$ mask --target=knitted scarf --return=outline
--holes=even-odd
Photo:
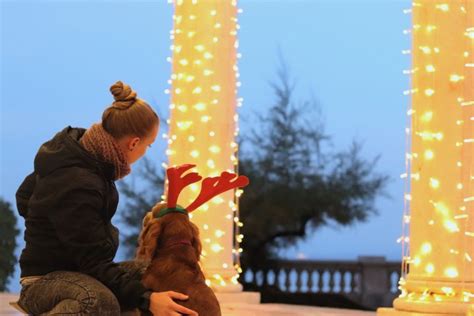
[[[82,146],[97,159],[105,161],[114,165],[115,169],[115,180],[121,179],[130,173],[131,169],[123,152],[113,136],[108,133],[99,122],[91,126],[84,134],[79,141]]]

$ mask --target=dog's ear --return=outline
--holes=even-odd
[[[152,218],[147,220],[146,224],[143,228],[140,234],[138,251],[137,252],[136,259],[141,260],[148,262],[151,262],[155,253],[156,248],[158,243],[159,236],[162,230],[162,221]],[[145,225],[145,219],[144,222]]]
[[[142,226],[142,230],[146,227],[147,227],[149,222],[153,217],[153,216],[152,212],[147,212],[144,218],[143,217]]]
[[[192,245],[195,251],[196,257],[198,261],[199,261],[202,250],[202,245],[200,240],[199,231],[198,227],[194,224],[195,223],[190,222],[193,232]]]
[[[139,260],[144,260],[144,238],[149,228],[149,223],[153,216],[152,212],[148,212],[143,219],[142,224],[142,228],[139,235],[138,240],[138,246],[135,258]]]
[[[154,216],[157,216],[160,211],[166,208],[167,208],[167,203],[163,201],[160,202],[154,205],[150,213],[152,214],[152,218]]]

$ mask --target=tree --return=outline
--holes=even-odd
[[[139,169],[139,177],[145,181],[144,189],[138,189],[136,185],[125,181],[120,183],[119,189],[126,198],[125,206],[121,209],[120,216],[121,222],[127,227],[127,231],[124,235],[123,244],[125,248],[125,254],[127,258],[133,258],[138,244],[138,238],[142,225],[142,221],[146,213],[151,210],[154,205],[161,200],[164,182],[164,173],[158,171],[156,166],[150,160],[144,157]]]
[[[334,152],[330,150],[330,137],[325,134],[320,111],[315,100],[295,104],[292,93],[294,87],[290,84],[285,65],[278,72],[279,82],[271,84],[276,96],[276,101],[267,114],[258,116],[259,127],[243,137],[239,166],[239,173],[250,177],[250,185],[246,187],[240,201],[240,216],[244,225],[241,232],[244,234],[242,263],[243,267],[263,265],[265,261],[276,257],[278,248],[292,246],[299,240],[303,239],[320,227],[333,222],[343,225],[348,225],[358,221],[363,221],[376,212],[374,205],[375,198],[382,193],[388,179],[386,175],[378,174],[374,171],[378,158],[371,160],[364,160],[361,156],[362,145],[355,141],[346,151]],[[146,190],[137,191],[135,187],[125,182],[121,190],[128,199],[126,206],[122,211],[123,222],[131,229],[124,242],[129,256],[134,254],[143,216],[156,202],[160,201],[165,177],[146,159],[142,174],[147,183]]]
[[[0,199],[0,273],[0,292],[5,291],[8,280],[14,272],[14,268],[17,261],[14,252],[17,246],[16,237],[20,231],[16,227],[17,220],[11,207],[10,203],[1,198]]]
[[[287,68],[283,66],[278,73],[279,82],[271,84],[277,100],[265,116],[259,115],[260,126],[244,139],[244,148],[247,141],[251,146],[251,150],[242,150],[238,172],[250,177],[250,185],[246,187],[240,201],[240,216],[243,223],[242,233],[245,237],[242,244],[244,251],[241,259],[243,267],[264,265],[266,260],[276,258],[278,249],[290,246],[303,239],[320,227],[333,222],[343,225],[348,225],[358,221],[365,221],[371,215],[377,213],[374,204],[375,198],[382,193],[388,179],[387,175],[377,174],[374,170],[378,157],[372,160],[364,160],[361,156],[361,143],[354,141],[350,148],[344,151],[333,152],[326,148],[331,145],[330,139],[325,133],[318,104],[314,101],[295,103],[292,94],[294,86],[290,84]]]

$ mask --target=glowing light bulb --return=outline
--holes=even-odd
[[[195,183],[194,183],[190,185],[191,191],[196,192],[197,192],[199,188],[197,184]]]
[[[425,89],[424,94],[425,92],[425,95],[429,97],[433,95],[435,92],[433,89]]]
[[[428,242],[424,242],[426,243],[423,243],[421,247],[421,251],[423,254],[427,254],[431,252],[432,251],[432,247],[430,243]]]
[[[448,296],[454,296],[455,294],[455,290],[454,292],[453,288],[449,287],[442,287],[441,290],[443,292]]]
[[[427,46],[420,46],[419,49],[425,54],[431,54],[431,48]]]
[[[435,269],[434,265],[430,263],[426,265],[425,270],[426,272],[430,274],[434,273]]]
[[[459,75],[455,74],[451,74],[453,75],[450,75],[450,81],[456,83],[464,79],[464,76]]]
[[[186,130],[194,123],[191,121],[178,121],[177,124],[178,128],[182,130]]]
[[[207,108],[206,107],[205,103],[200,102],[198,103],[197,103],[192,107],[198,111],[203,111]]]
[[[202,115],[200,119],[201,121],[202,122],[206,123],[211,120],[211,117],[207,115],[204,115],[203,117]]]
[[[455,278],[459,276],[459,274],[456,268],[452,267],[449,267],[445,269],[444,274],[446,276],[450,278]]]
[[[454,221],[450,220],[445,220],[444,223],[444,227],[450,232],[454,233],[459,231],[459,227],[458,226]]]
[[[437,203],[433,203],[436,210],[442,214],[442,215],[447,216],[449,213],[449,209],[444,203],[440,202],[435,202]]]
[[[430,178],[430,186],[434,189],[438,189],[440,185],[440,181],[439,180],[434,178]]]
[[[416,268],[417,267],[421,264],[421,259],[420,257],[416,257],[412,260],[414,261],[412,261]]]
[[[225,235],[225,232],[221,230],[216,230],[215,232],[215,236],[218,238],[220,238]]]
[[[219,244],[215,243],[211,245],[211,249],[213,252],[217,253],[223,250],[224,248]]]
[[[436,7],[436,9],[438,9],[444,12],[450,11],[449,10],[449,4],[437,4]]]
[[[432,150],[426,150],[424,153],[424,158],[427,160],[432,160],[434,158],[434,154]]]
[[[207,161],[207,166],[212,169],[216,168],[215,167],[215,163],[214,160],[210,159],[208,160]]]
[[[200,45],[202,44],[194,46],[195,49],[200,52],[204,51],[205,48],[204,45]]]
[[[469,27],[471,28],[467,28],[465,33],[464,33],[468,38],[473,39],[474,39],[474,27]]]
[[[431,65],[427,65],[425,68],[427,72],[435,72],[435,68],[434,66],[430,64]]]
[[[220,152],[221,151],[220,147],[216,145],[213,145],[209,147],[209,151],[213,153],[217,153],[216,154]]]

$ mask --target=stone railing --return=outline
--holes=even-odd
[[[387,262],[384,257],[359,257],[358,261],[325,261],[303,260],[279,260],[270,262],[265,268],[257,269],[248,269],[244,272],[242,281],[258,290],[262,290],[270,288],[277,289],[288,296],[302,294],[329,294],[341,296],[365,308],[372,309],[382,306],[391,306],[393,299],[399,295],[398,284],[400,278],[401,262]]]

